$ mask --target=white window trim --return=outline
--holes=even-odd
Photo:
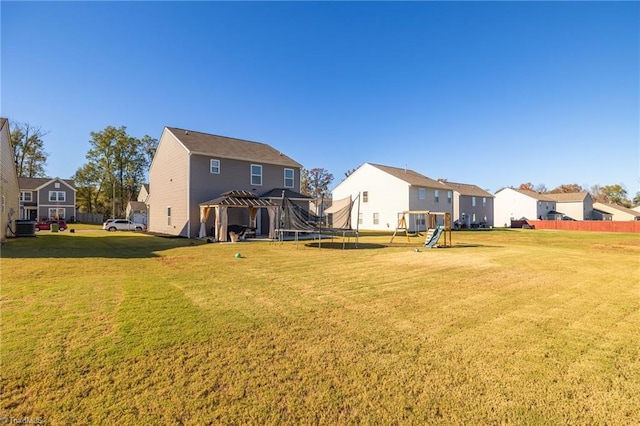
[[[32,202],[33,200],[33,193],[30,191],[21,191],[20,194],[20,201],[27,202]],[[26,197],[28,194],[28,200],[27,197]]]
[[[251,164],[250,169],[250,182],[252,186],[262,186],[263,178],[263,169],[262,165],[258,164]],[[255,167],[259,167],[260,173],[258,174],[254,174],[253,172],[253,168]],[[259,177],[260,182],[259,183],[255,183],[254,181],[254,177]]]
[[[213,174],[220,174],[221,168],[221,164],[220,160],[216,159],[210,159],[210,173]],[[214,162],[218,163],[217,164],[216,169],[217,167],[217,171],[214,171]]]
[[[59,219],[64,220],[65,218],[65,214],[66,212],[64,208],[60,208],[57,207],[53,208],[49,208],[48,210],[49,216],[47,217],[51,218],[56,217]]]
[[[287,188],[294,188],[295,186],[295,173],[294,169],[289,168],[285,168],[284,171],[284,187]],[[291,176],[289,179],[287,176],[287,172],[291,172]],[[290,178],[291,184],[287,186],[287,182]]]
[[[166,211],[167,222],[167,226],[171,226],[171,221],[172,213],[171,209],[173,208],[171,206],[167,206]]]
[[[434,200],[437,204],[439,201],[439,197],[440,199],[439,194],[440,196],[439,190],[435,189],[437,190],[434,190]]]
[[[66,192],[64,191],[49,191],[49,199],[48,197],[49,202],[66,202]],[[56,198],[54,199],[52,199],[52,194],[56,194]],[[62,199],[60,198],[60,194],[62,194]]]
[[[424,188],[418,188],[418,199],[421,200],[425,200],[426,198],[426,189]]]

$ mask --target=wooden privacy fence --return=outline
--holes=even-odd
[[[554,220],[527,220],[528,224],[536,229],[568,230],[583,231],[610,232],[640,233],[640,221],[576,221]]]
[[[103,215],[101,214],[81,213],[77,213],[75,218],[77,222],[90,223],[95,223],[99,224],[103,222]]]

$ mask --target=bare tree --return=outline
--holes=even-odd
[[[47,131],[43,131],[40,126],[34,126],[28,123],[13,122],[13,130],[11,133],[11,140],[14,150],[14,154],[17,171],[19,177],[46,177],[46,172],[45,168],[48,154],[44,150],[44,144],[43,137],[50,133]]]

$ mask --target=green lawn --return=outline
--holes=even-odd
[[[335,244],[248,242],[233,244],[207,244],[200,241],[161,238],[137,233],[112,233],[80,227],[73,233],[39,232],[37,237],[11,240],[1,248],[1,418],[40,420],[47,424],[355,424],[596,424],[637,425],[640,421],[640,235],[520,230],[453,232],[453,248],[415,250],[423,239],[398,237],[389,245],[389,235],[362,236],[359,249],[338,250]]]

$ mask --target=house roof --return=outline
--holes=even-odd
[[[18,177],[18,185],[21,190],[36,190],[45,185],[55,180],[59,180],[63,182],[70,187],[75,190],[75,186],[74,181],[70,179],[50,178],[38,178],[22,177]]]
[[[475,185],[471,184],[458,183],[454,182],[439,180],[438,182],[442,185],[448,188],[456,191],[462,195],[467,196],[485,197],[489,198],[494,198],[494,195],[486,191]]]
[[[399,168],[369,163],[372,166],[393,176],[408,183],[412,186],[426,187],[439,189],[442,187],[441,183],[409,169]]]
[[[539,201],[543,201],[556,202],[556,200],[552,197],[547,194],[539,193],[535,191],[523,189],[511,188],[504,188],[497,192],[500,192],[506,189],[510,189],[514,191],[515,191]]]
[[[260,195],[260,198],[272,198],[281,199],[283,195],[283,190],[285,198],[294,199],[298,199],[311,200],[312,197],[299,193],[290,189],[276,188]]]
[[[222,158],[231,159],[286,166],[299,168],[302,167],[299,163],[267,144],[205,133],[172,127],[166,127],[185,147],[188,151],[192,153]]]
[[[5,117],[0,117],[0,129],[4,128],[5,124],[9,123],[8,122],[8,119],[4,118]]]
[[[640,217],[640,212],[616,204],[596,202],[593,206],[596,210],[602,211],[606,213],[614,214],[616,211],[624,213],[631,215],[635,217]]]
[[[552,198],[557,202],[583,202],[588,195],[589,197],[589,192],[577,192],[573,193],[551,193],[545,194]]]
[[[218,206],[241,207],[265,207],[274,206],[276,205],[267,200],[259,198],[251,192],[242,190],[236,190],[223,193],[221,196],[216,198],[199,204],[201,206]]]
[[[137,211],[142,211],[147,210],[147,207],[145,203],[144,202],[134,201],[129,201],[129,203],[128,203],[132,210]]]

